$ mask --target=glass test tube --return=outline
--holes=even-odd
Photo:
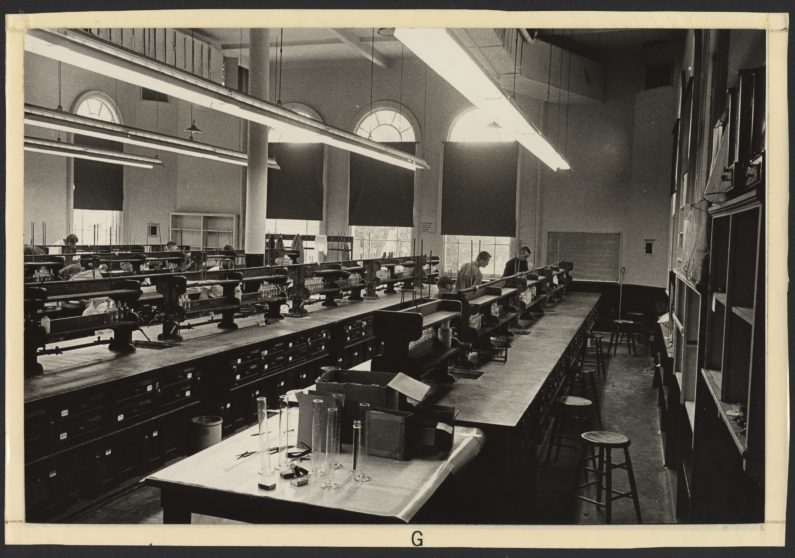
[[[325,416],[326,408],[321,399],[313,399],[311,453],[311,472],[315,475],[321,476],[325,473],[324,468],[324,457],[325,435],[326,431],[325,426]]]
[[[353,468],[354,480],[361,483],[368,482],[372,478],[368,475],[367,468],[367,459],[369,447],[369,437],[370,403],[360,403],[359,410],[360,414],[359,419],[354,421],[354,427],[353,438],[354,449]]]
[[[266,476],[272,473],[271,467],[268,425],[267,403],[265,397],[257,397],[257,403],[259,452],[261,467],[260,474]]]
[[[340,486],[336,481],[336,472],[339,459],[340,447],[340,413],[338,408],[332,407],[327,409],[326,435],[325,458],[326,479],[321,487],[327,489],[335,489]]]
[[[287,395],[281,395],[279,398],[279,454],[278,465],[280,470],[285,470],[288,466],[288,460],[287,456],[289,445],[290,428],[289,423],[289,404]]]

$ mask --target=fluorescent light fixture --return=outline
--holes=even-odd
[[[396,28],[394,36],[474,105],[490,115],[502,129],[554,171],[559,169],[568,170],[570,166],[492,79],[472,58],[464,47],[445,29],[438,28],[432,29]]]
[[[87,33],[72,29],[28,29],[25,36],[25,50],[108,77],[157,91],[217,111],[283,131],[299,134],[310,142],[319,142],[411,170],[430,168],[428,164],[422,159],[301,115],[272,103],[231,90],[219,84],[99,39]]]
[[[162,161],[156,158],[130,154],[122,152],[62,142],[30,137],[24,137],[24,150],[29,151],[67,157],[85,159],[120,165],[151,169],[156,165],[161,165]]]
[[[201,143],[189,140],[100,120],[62,111],[25,104],[24,121],[27,125],[99,138],[142,147],[165,151],[247,167],[247,155],[242,152]],[[269,168],[280,169],[276,161],[271,157],[268,162]]]

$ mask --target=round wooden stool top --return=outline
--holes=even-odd
[[[619,432],[603,431],[589,431],[583,433],[581,436],[584,441],[596,445],[606,447],[613,447],[617,448],[629,446],[630,442],[630,438],[624,434]]]
[[[592,405],[592,401],[588,399],[581,397],[568,395],[558,398],[557,402],[561,405],[569,407],[584,407]]]

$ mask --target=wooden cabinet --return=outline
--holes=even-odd
[[[763,521],[764,465],[764,396],[765,374],[764,351],[764,210],[756,192],[751,191],[731,200],[711,207],[711,264],[707,297],[704,365],[698,380],[694,464],[698,484],[694,505],[695,521]]]
[[[677,476],[676,506],[677,518],[681,521],[689,521],[691,516],[691,505],[693,490],[693,475],[692,462],[696,413],[697,380],[704,356],[704,322],[703,318],[704,303],[703,288],[692,283],[679,270],[675,270],[672,293],[671,334],[673,346],[671,367],[674,373],[666,379],[665,423],[667,427],[666,438],[667,453],[666,462],[675,469]]]
[[[170,240],[181,246],[189,246],[193,249],[202,250],[223,248],[226,244],[237,248],[237,215],[231,214],[185,213],[171,213]]]

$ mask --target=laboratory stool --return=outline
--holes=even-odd
[[[619,344],[627,343],[628,353],[634,354],[632,356],[637,356],[634,337],[635,327],[635,322],[623,319],[612,320],[614,325],[609,344],[613,352],[612,354],[615,355]]]
[[[592,402],[587,398],[569,395],[557,398],[552,410],[553,422],[551,429],[545,461],[545,465],[549,463],[553,447],[556,446],[555,461],[557,461],[561,448],[580,449],[579,446],[569,445],[563,443],[564,438],[578,440],[581,434],[589,427],[592,408]],[[565,432],[566,428],[570,424],[576,427],[576,435],[572,435]]]
[[[584,474],[586,482],[578,487],[578,491],[593,485],[597,487],[596,500],[580,494],[576,496],[581,500],[595,505],[599,508],[604,508],[606,524],[612,523],[612,501],[630,496],[633,500],[638,523],[642,523],[640,507],[635,479],[629,452],[630,438],[623,433],[606,431],[589,431],[582,433],[581,438],[586,445],[586,450],[590,448],[590,456],[584,453],[584,457],[581,462],[581,469]],[[619,468],[626,469],[630,488],[630,492],[621,492],[614,489],[613,484],[612,471]],[[613,463],[612,449],[622,449],[624,454],[624,463]],[[596,480],[589,482],[588,475],[589,471],[596,474]]]
[[[633,322],[632,332],[636,335],[642,335],[649,348],[651,357],[651,349],[649,340],[650,336],[650,331],[644,324],[644,312],[626,312],[625,317]]]
[[[598,374],[601,374],[603,378],[606,378],[606,369],[602,347],[602,335],[588,333],[585,342],[581,351],[579,361],[580,367],[585,368],[595,367]]]
[[[569,393],[572,395],[578,395],[589,398],[593,403],[596,414],[598,427],[602,427],[602,422],[599,404],[599,397],[596,379],[597,371],[593,369],[581,367],[572,369],[569,374]]]

